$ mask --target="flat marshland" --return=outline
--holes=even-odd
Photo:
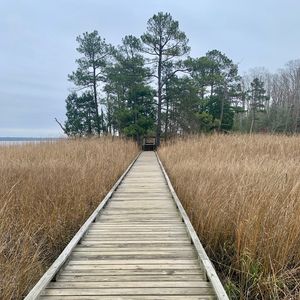
[[[159,149],[159,154],[169,174],[173,184],[199,236],[218,271],[229,294],[232,299],[299,299],[300,281],[300,137],[296,136],[246,135],[214,135],[206,136],[192,137],[167,143]]]
[[[71,140],[52,143],[29,144],[18,146],[0,146],[0,299],[21,299],[37,281],[100,202],[129,164],[138,152],[137,146],[132,142],[119,139],[103,138],[87,140]]]

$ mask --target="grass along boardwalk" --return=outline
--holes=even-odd
[[[130,166],[96,210],[75,236],[63,252],[28,295],[25,300],[40,299],[46,300],[71,299],[191,299],[228,299],[224,290],[178,199],[160,162],[154,152],[142,152],[135,162]]]

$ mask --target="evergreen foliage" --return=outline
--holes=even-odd
[[[69,80],[74,83],[76,92],[72,92],[66,100],[67,118],[64,126],[57,121],[66,134],[74,136],[84,136],[110,134],[130,137],[141,143],[143,136],[155,135],[159,145],[161,135],[166,139],[181,134],[217,131],[226,132],[233,130],[248,132],[266,131],[290,133],[300,131],[300,61],[290,62],[280,75],[272,76],[265,72],[242,78],[238,73],[238,66],[225,54],[216,49],[209,51],[203,56],[194,58],[185,56],[190,52],[187,35],[179,28],[179,23],[168,13],[159,12],[148,20],[145,33],[139,38],[131,35],[125,36],[119,46],[113,47],[95,31],[77,37],[79,57],[76,61],[77,69],[69,75]]]

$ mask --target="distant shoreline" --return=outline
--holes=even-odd
[[[47,138],[41,137],[0,137],[0,142],[12,142],[17,141],[15,142],[22,141],[46,141],[59,140],[64,139],[66,138],[56,137],[51,137]]]
[[[48,143],[55,142],[65,139],[66,138],[50,138],[32,137],[0,137],[0,146],[18,145],[29,144],[34,144],[45,143],[50,142]]]

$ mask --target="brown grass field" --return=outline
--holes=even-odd
[[[261,135],[212,135],[179,139],[165,144],[159,149],[159,154],[203,244],[216,267],[231,298],[236,299],[300,299],[300,137]],[[11,146],[0,147],[0,300],[21,299],[35,283],[61,251],[139,151],[134,143],[118,139],[105,139],[66,141],[33,145]]]
[[[118,139],[105,138],[85,141],[65,141],[53,143],[43,143],[35,145],[7,146],[0,146],[0,300],[21,299],[35,283],[51,263],[55,259],[123,172],[137,153],[138,149],[134,143]]]
[[[192,137],[167,143],[159,149],[159,154],[168,172],[176,190],[186,209],[199,236],[222,278],[227,291],[232,299],[299,299],[300,281],[300,137],[296,136],[246,135],[214,135],[206,136]]]

